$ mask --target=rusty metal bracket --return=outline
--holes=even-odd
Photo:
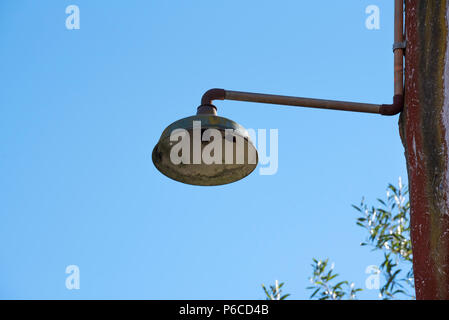
[[[373,113],[388,116],[396,115],[402,111],[404,106],[404,87],[403,78],[404,68],[403,64],[404,53],[406,46],[406,39],[404,39],[404,27],[403,23],[404,19],[404,0],[394,0],[395,5],[394,32],[394,42],[393,46],[394,58],[394,95],[392,104],[372,104],[343,101],[328,100],[308,98],[255,93],[225,90],[223,89],[211,89],[205,92],[201,100],[201,104],[198,108],[198,114],[216,114],[216,107],[212,104],[213,100],[230,100],[263,103],[304,107],[347,111]]]

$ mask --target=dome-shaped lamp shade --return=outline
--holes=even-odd
[[[171,179],[188,184],[208,186],[228,184],[239,180],[247,176],[256,168],[258,160],[257,151],[250,139],[247,130],[233,121],[216,115],[199,114],[176,121],[167,127],[162,134],[152,153],[152,161],[158,170]]]

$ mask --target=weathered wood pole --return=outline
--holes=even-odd
[[[446,0],[405,0],[405,21],[407,45],[405,56],[405,106],[399,120],[400,132],[404,146],[408,172],[411,207],[411,234],[416,293],[417,299],[449,299],[449,119],[449,61],[448,32],[448,6]]]

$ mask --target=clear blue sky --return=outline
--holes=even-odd
[[[218,187],[195,187],[171,181],[157,171],[151,161],[151,152],[163,129],[174,120],[194,114],[202,93],[213,86],[227,89],[390,104],[393,94],[393,2],[384,0],[317,1],[211,0],[173,1],[18,1],[8,0],[0,3],[0,242],[0,298],[63,299],[95,298],[152,299],[263,299],[260,283],[271,284],[277,279],[286,282],[285,290],[297,299],[307,299],[311,259],[329,257],[340,274],[363,288],[366,266],[380,263],[382,258],[359,245],[366,233],[354,224],[357,214],[351,207],[364,196],[372,203],[384,195],[387,184],[407,175],[395,117],[294,108],[227,101],[217,103],[219,114],[250,128],[279,129],[279,171],[273,176],[260,176],[257,171],[237,183]],[[81,30],[67,30],[65,7],[74,3],[80,7]],[[65,289],[65,267],[74,264],[80,266],[80,290]],[[365,8],[372,4],[380,6],[380,30],[365,29]],[[375,298],[375,292],[367,292],[360,297]]]

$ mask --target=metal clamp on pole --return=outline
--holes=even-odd
[[[406,40],[405,40],[401,42],[397,42],[393,43],[393,52],[398,49],[405,49],[406,47]]]

